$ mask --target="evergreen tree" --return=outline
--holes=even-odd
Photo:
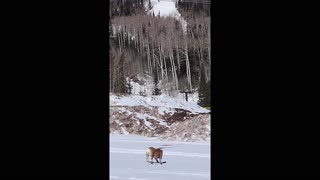
[[[131,81],[129,78],[129,82],[127,84],[127,92],[128,94],[132,94],[133,85],[132,87],[131,82]]]
[[[140,87],[139,91],[139,95],[142,96],[143,94],[142,88]]]
[[[126,83],[125,72],[123,62],[124,64],[124,54],[121,54],[120,60],[119,64],[120,64],[119,72],[118,87],[118,92],[121,93],[127,93],[127,88]]]
[[[154,81],[154,88],[153,95],[161,95],[161,91],[158,87],[159,80],[158,79],[157,70],[155,70]]]
[[[148,7],[150,11],[152,8],[153,8],[151,2],[151,0],[149,0]]]
[[[205,75],[202,67],[200,79],[199,92],[199,99],[198,104],[203,107],[211,106],[211,81],[206,82],[205,77]]]

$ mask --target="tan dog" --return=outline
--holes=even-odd
[[[149,156],[152,164],[153,162],[153,158],[157,161],[155,162],[162,164],[162,163],[161,159],[162,161],[163,152],[160,148],[156,149],[153,147],[149,147],[146,152],[146,158],[148,163],[149,158]]]

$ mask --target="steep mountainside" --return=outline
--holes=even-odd
[[[110,5],[110,17],[109,21],[110,43],[109,56],[110,114],[109,118],[110,134],[134,134],[171,140],[188,141],[206,141],[210,139],[210,111],[204,108],[210,106],[211,98],[211,63],[210,16],[208,2],[206,0],[194,2],[181,0],[111,0]],[[189,92],[187,101],[184,94]]]

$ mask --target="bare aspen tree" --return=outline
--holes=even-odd
[[[148,65],[148,69],[149,73],[152,73],[152,67],[150,55],[150,50],[148,36],[146,39],[147,57]]]
[[[187,37],[185,37],[185,53],[186,63],[187,79],[190,92],[192,89],[191,75],[190,68],[190,63],[188,53]]]
[[[209,20],[208,31],[208,41],[209,39],[208,47],[208,51],[209,61],[211,64],[211,55],[210,57],[211,53],[211,26],[210,28],[211,25]]]
[[[180,74],[180,70],[181,64],[180,63],[179,48],[179,38],[176,38],[176,52],[178,67],[178,71]]]
[[[121,40],[120,33],[117,33],[118,36],[117,36],[119,44],[119,48],[120,54],[122,52],[121,48],[122,50],[121,45]]]
[[[164,73],[162,59],[161,48],[160,41],[159,44],[159,59],[161,71],[161,79],[164,79]]]
[[[115,36],[113,42],[115,46],[116,50],[111,50],[114,55],[110,55],[111,59],[110,66],[114,67],[119,66],[119,60],[124,52],[122,66],[125,67],[125,75],[148,72],[154,76],[158,76],[158,80],[163,83],[168,83],[168,89],[176,89],[183,88],[181,83],[185,83],[187,88],[191,90],[198,85],[198,81],[193,81],[199,76],[202,69],[205,80],[210,80],[211,48],[210,17],[203,13],[192,13],[186,9],[181,15],[188,23],[186,32],[180,18],[180,22],[171,17],[154,17],[151,15],[142,15],[142,11],[134,15],[132,11],[126,9],[130,8],[138,10],[136,6],[136,2],[132,0],[133,6],[126,2],[122,1],[127,7],[119,11],[127,11],[132,16],[127,16],[113,17],[113,25]],[[110,73],[110,84],[115,84],[116,88],[119,79],[116,75],[120,73],[118,68],[114,68]],[[114,90],[111,86],[110,90]],[[199,66],[203,67],[200,70]]]
[[[165,74],[165,79],[168,84],[168,72],[166,62],[166,56],[164,52],[165,51],[162,51],[163,55],[164,66]]]

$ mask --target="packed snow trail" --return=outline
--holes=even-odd
[[[210,172],[210,143],[208,142],[197,143],[185,142],[178,142],[160,141],[154,138],[148,138],[140,136],[130,135],[110,135],[110,179],[119,180],[129,179],[134,180],[209,180],[211,175]],[[145,153],[149,146],[158,147],[163,147],[164,156],[162,160],[168,162],[165,164],[153,164],[147,163]]]

